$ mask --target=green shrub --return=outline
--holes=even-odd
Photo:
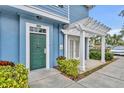
[[[106,52],[105,55],[105,60],[110,61],[114,58],[114,55],[112,53],[108,52]]]
[[[100,60],[101,58],[101,51],[97,50],[99,51],[95,50],[91,50],[90,52],[90,56],[89,54],[90,59]],[[105,60],[108,61],[112,60],[113,58],[113,54],[109,52],[105,52]]]
[[[64,60],[57,60],[58,66],[60,71],[64,73],[69,76],[73,76],[71,77],[76,78],[78,75],[78,66],[80,62],[78,61],[80,60],[72,59],[66,59]]]
[[[89,54],[90,59],[94,59],[99,60],[101,59],[101,52],[99,51],[90,51],[90,56]]]
[[[25,67],[24,65],[20,64],[16,65],[14,67],[10,66],[0,66],[0,88],[28,88],[28,71]]]

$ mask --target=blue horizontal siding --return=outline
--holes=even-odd
[[[89,12],[87,8],[85,6],[81,5],[70,5],[70,16],[69,14],[70,18],[70,23],[72,23],[76,21],[78,21],[86,17],[88,17],[89,13],[87,12]]]
[[[47,11],[51,12],[55,14],[57,14],[64,17],[68,17],[68,6],[66,5],[65,4],[63,8],[53,5],[34,5],[35,7],[46,10]]]

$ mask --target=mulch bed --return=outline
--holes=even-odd
[[[117,60],[117,58],[115,59],[111,60],[113,61],[109,61],[104,64],[101,65],[93,68],[87,71],[80,74],[79,74],[77,78],[73,78],[72,76],[67,76],[65,73],[61,72],[61,74],[75,81],[81,80],[82,79],[86,77],[94,72],[95,72],[100,69],[101,69],[106,66],[110,64],[111,63],[112,63],[116,60]],[[56,65],[54,68],[60,71],[58,67]]]

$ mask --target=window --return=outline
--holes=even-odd
[[[39,27],[34,27],[30,26],[30,31],[33,32],[46,33],[46,29]]]
[[[72,40],[70,40],[70,58],[74,58],[74,41]]]
[[[76,46],[75,44],[76,47],[75,48],[75,54],[76,58],[79,58],[79,41],[75,41]]]

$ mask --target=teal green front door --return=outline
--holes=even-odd
[[[30,36],[30,68],[31,70],[38,69],[46,67],[46,56],[45,52],[46,44],[46,35],[42,34],[37,34],[31,33]]]

